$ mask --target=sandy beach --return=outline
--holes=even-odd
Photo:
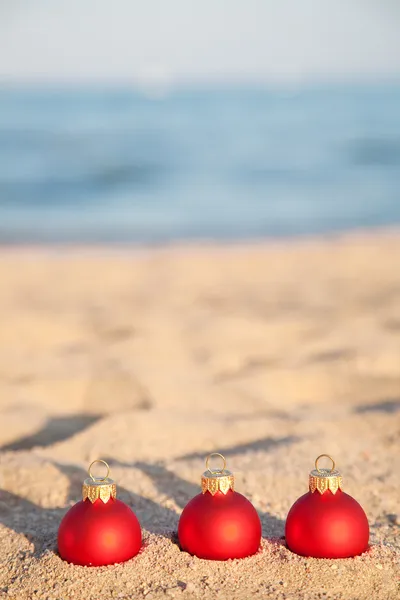
[[[210,245],[144,249],[0,248],[0,597],[22,600],[43,599],[214,598],[247,599],[255,597],[300,600],[393,600],[400,597],[400,235],[399,231],[380,231],[310,239],[221,246]],[[213,451],[222,452],[236,477],[236,489],[253,501],[263,524],[262,548],[257,555],[239,561],[213,562],[200,560],[180,551],[176,538],[178,516],[189,499],[198,493],[206,455]],[[90,462],[96,458],[108,460],[120,497],[133,508],[143,527],[145,545],[140,555],[124,564],[98,568],[77,567],[63,562],[56,552],[57,527],[67,508],[81,498],[81,486]],[[371,527],[370,550],[360,557],[338,561],[310,559],[292,554],[284,545],[284,520],[291,505],[308,488],[308,474],[320,453],[331,453],[344,478],[344,489],[362,503]]]

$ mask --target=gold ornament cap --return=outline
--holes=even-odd
[[[226,495],[229,490],[234,491],[234,475],[228,470],[226,470],[226,459],[221,453],[210,453],[206,459],[206,466],[207,470],[202,474],[201,481],[202,492],[204,495],[207,491],[213,496],[219,491]],[[209,465],[210,459],[216,456],[223,460],[223,465],[222,469],[211,469]]]
[[[105,460],[97,459],[90,464],[88,471],[89,477],[85,479],[82,488],[82,497],[84,502],[87,498],[92,503],[99,499],[104,503],[106,503],[112,498],[116,499],[116,485],[114,481],[108,477],[110,470],[109,466]],[[102,478],[94,477],[92,473],[92,468],[95,463],[102,463],[107,469],[106,476]]]
[[[326,454],[321,454],[315,461],[315,469],[310,472],[309,477],[309,489],[313,494],[316,490],[321,494],[328,490],[334,494],[338,491],[338,489],[342,490],[342,477],[339,471],[335,469],[335,462],[331,456]],[[318,467],[319,460],[324,457],[329,458],[332,462],[332,466],[331,469],[323,468]]]

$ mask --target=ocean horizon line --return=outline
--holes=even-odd
[[[400,73],[396,76],[366,77],[361,76],[287,79],[274,78],[268,79],[240,79],[222,80],[218,79],[190,80],[173,81],[164,86],[166,95],[171,95],[183,93],[243,92],[265,92],[278,93],[331,91],[335,90],[368,91],[383,89],[395,89],[400,88]],[[108,79],[88,80],[84,78],[66,79],[4,79],[0,79],[0,94],[10,92],[67,93],[87,92],[126,93],[145,95],[147,90],[163,88],[162,82],[153,79],[133,80],[126,79],[116,80]]]

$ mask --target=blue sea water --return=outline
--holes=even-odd
[[[118,89],[0,89],[0,243],[56,243],[60,242],[141,243],[166,242],[183,239],[242,239],[310,234],[400,223],[400,85],[353,86],[347,85],[287,90],[246,88],[175,91],[162,97],[150,97],[138,91]]]

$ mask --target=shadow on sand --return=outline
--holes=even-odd
[[[57,551],[56,539],[59,523],[68,508],[44,508],[22,497],[4,490],[0,490],[0,522],[17,532],[25,535],[34,545],[34,556],[38,557],[47,551]],[[150,499],[129,491],[118,484],[118,497],[129,505],[134,510],[144,528],[152,533],[165,536],[176,542],[176,533],[179,517],[178,513]],[[183,509],[189,500],[200,492],[200,486],[186,480],[159,463],[155,464],[142,461],[127,463],[117,461],[106,457],[111,466],[119,466],[138,469],[150,478],[161,494],[172,497],[179,508]],[[80,414],[67,420],[67,427],[61,427],[63,435],[60,439],[60,419],[51,419],[43,430],[45,436],[40,438],[40,445],[45,446],[55,441],[67,439],[66,430],[75,432],[82,429],[98,420],[99,416],[94,415],[85,420]],[[299,439],[293,436],[274,439],[268,437],[247,443],[220,448],[221,453],[228,457],[234,455],[257,451],[267,452],[280,445],[291,445]],[[68,478],[69,486],[66,502],[67,506],[80,500],[82,484],[88,473],[76,465],[53,462],[57,469]],[[263,536],[269,538],[278,538],[284,535],[284,521],[267,512],[258,510],[263,528]],[[39,438],[38,433],[2,448],[2,450],[25,450],[34,446]],[[196,452],[180,456],[176,460],[187,460],[204,458],[204,454]],[[56,431],[49,432],[54,424]]]

